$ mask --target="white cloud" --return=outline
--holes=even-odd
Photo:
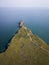
[[[9,7],[49,7],[49,0],[0,0],[0,6],[1,6],[4,7],[2,6]]]

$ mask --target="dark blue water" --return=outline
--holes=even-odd
[[[4,7],[1,8],[0,6],[0,50],[3,50],[11,37],[14,35],[18,28],[18,23],[20,20],[24,20],[25,25],[31,29],[33,33],[38,35],[40,37],[46,42],[47,42],[48,45],[49,43],[49,9],[47,8],[10,8],[6,7],[8,8],[2,8]]]

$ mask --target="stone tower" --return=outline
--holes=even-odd
[[[24,21],[22,19],[19,23],[19,26],[22,27],[24,26]]]

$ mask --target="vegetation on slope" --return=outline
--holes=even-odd
[[[23,27],[21,28],[20,28],[18,32],[12,39],[7,50],[3,53],[0,54],[0,65],[49,65],[49,46],[42,40],[36,35],[33,34],[28,28],[24,27]]]

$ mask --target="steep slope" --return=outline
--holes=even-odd
[[[0,65],[49,65],[49,46],[41,39],[36,35],[33,34],[27,27],[23,26],[24,27],[20,28],[17,34],[14,35],[16,36],[14,36],[9,44],[9,45],[8,49],[4,52],[0,54]]]

